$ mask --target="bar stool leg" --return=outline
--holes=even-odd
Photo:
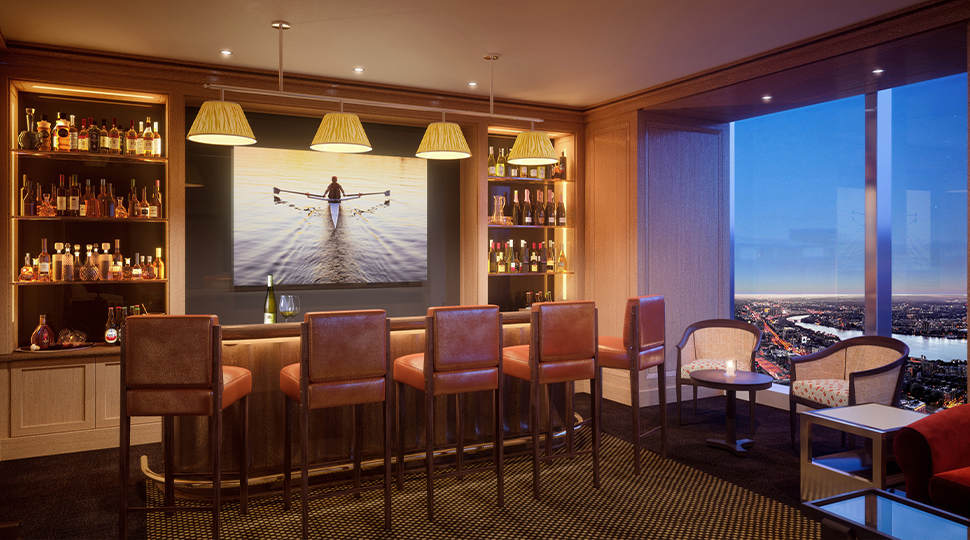
[[[539,396],[539,382],[534,376],[530,387],[530,416],[533,457],[532,463],[533,473],[533,495],[536,500],[540,500],[540,480],[539,476],[540,462],[539,412],[538,408]]]
[[[640,418],[639,391],[639,371],[635,369],[631,369],[630,373],[631,393],[632,424],[633,438],[634,470],[635,475],[639,476],[641,471],[640,457],[641,453]]]
[[[501,393],[498,387],[493,393],[494,417],[494,438],[495,442],[493,447],[495,456],[494,457],[497,469],[497,488],[498,506],[503,508],[504,504],[504,426],[503,405],[501,399]],[[499,380],[499,386],[503,382]]]
[[[128,482],[129,478],[130,430],[130,418],[123,412],[120,421],[119,476],[120,491],[119,496],[120,506],[119,510],[120,520],[119,538],[123,539],[127,539],[128,522]]]
[[[575,387],[573,381],[569,381],[565,383],[566,401],[565,413],[566,417],[566,453],[573,453],[574,428],[575,419],[574,410]]]
[[[456,410],[456,469],[458,473],[463,470],[463,429],[464,427],[462,418],[461,393],[455,394]],[[459,476],[459,481],[464,481],[464,476]]]
[[[361,465],[362,460],[361,456],[363,444],[363,432],[362,409],[362,405],[356,403],[353,407],[354,425],[354,446],[353,451],[354,459],[353,486],[355,489],[360,487]],[[354,497],[360,499],[361,493],[355,493]]]
[[[284,422],[283,433],[284,445],[283,498],[283,507],[284,511],[289,510],[291,503],[291,475],[292,467],[291,463],[292,443],[292,432],[291,405],[292,401],[288,396],[284,394]]]
[[[430,392],[425,392],[425,406],[426,412],[425,416],[426,462],[427,504],[427,516],[429,521],[434,521],[434,498],[433,494],[434,478],[434,456],[433,452],[434,438],[434,427],[433,394]]]
[[[303,540],[307,540],[308,536],[308,512],[309,498],[308,475],[308,468],[309,408],[307,403],[302,403],[299,405],[300,411],[300,434],[301,456],[301,498],[302,512],[301,519]]]
[[[667,455],[667,405],[666,396],[665,373],[665,365],[661,363],[658,367],[658,381],[659,403],[659,408],[661,428],[661,457],[666,459]]]
[[[248,514],[248,468],[249,446],[249,396],[248,394],[241,399],[242,413],[241,425],[242,435],[242,442],[239,459],[240,459],[240,513],[244,515]]]
[[[163,417],[164,465],[165,482],[164,505],[170,507],[174,506],[174,448],[174,417],[170,416]],[[167,510],[165,514],[170,517],[175,513]]]
[[[546,433],[545,442],[546,457],[553,455],[553,407],[551,406],[550,395],[550,385],[544,385],[545,401],[547,405],[547,425],[548,429]]]
[[[212,502],[213,506],[212,515],[212,540],[219,540],[220,534],[221,486],[221,444],[222,422],[222,415],[221,411],[215,411],[210,418],[210,424],[212,427],[212,445],[213,455],[212,459],[213,467],[213,487]],[[173,417],[172,428],[174,428],[174,419]]]
[[[404,453],[403,449],[404,445],[404,436],[402,424],[403,407],[402,386],[400,382],[395,382],[395,391],[397,404],[395,418],[395,430],[397,434],[396,480],[398,492],[403,489]]]
[[[599,454],[600,438],[600,418],[602,406],[602,368],[598,368],[594,374],[594,379],[590,381],[591,388],[595,388],[595,395],[593,396],[594,408],[592,421],[593,425],[593,461],[594,487],[599,489],[600,485]]]
[[[383,438],[384,446],[384,495],[385,517],[385,529],[390,531],[391,527],[391,439],[392,441],[391,430],[392,421],[391,416],[391,404],[387,398],[383,401],[384,425],[384,434]]]

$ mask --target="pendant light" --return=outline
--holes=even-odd
[[[533,122],[532,127],[529,131],[522,132],[518,134],[508,157],[508,162],[513,164],[534,166],[554,164],[558,162],[559,157],[548,136],[545,132],[535,131]]]
[[[222,100],[225,91],[221,91],[220,101],[207,101],[203,103],[187,135],[187,140],[206,144],[239,146],[255,144],[257,142],[240,105],[236,103]]]
[[[373,150],[359,119],[356,115],[343,112],[343,102],[340,102],[340,113],[329,113],[324,116],[310,146],[311,150],[338,153],[361,153]]]
[[[416,157],[428,159],[443,160],[464,159],[471,156],[470,150],[458,124],[445,121],[445,113],[442,113],[442,121],[430,124],[427,129],[416,153]]]

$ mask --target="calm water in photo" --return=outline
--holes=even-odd
[[[324,153],[311,151],[239,147],[233,150],[233,216],[234,282],[236,286],[265,285],[267,274],[272,273],[278,284],[337,284],[423,281],[427,280],[427,163],[423,159],[384,156]],[[347,195],[372,192],[382,193],[341,202],[337,227],[333,225],[328,201],[309,198],[301,194],[281,193],[274,198],[273,188],[322,195],[335,175]],[[390,189],[390,198],[382,194]]]

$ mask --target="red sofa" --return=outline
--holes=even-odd
[[[899,430],[893,440],[893,451],[897,462],[905,475],[907,498],[938,507],[970,518],[970,403],[935,413]]]

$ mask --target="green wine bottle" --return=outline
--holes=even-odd
[[[268,273],[268,284],[266,296],[264,304],[264,324],[271,324],[276,323],[277,303],[273,286],[273,275]]]

